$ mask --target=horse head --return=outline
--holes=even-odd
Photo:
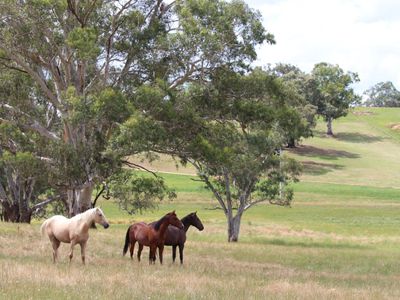
[[[98,207],[95,209],[95,213],[94,220],[95,222],[102,225],[105,229],[109,227],[110,226],[102,210]]]
[[[196,212],[189,214],[190,222],[190,224],[194,226],[200,231],[201,231],[205,228],[204,227],[201,221],[198,217],[197,214],[197,210]]]
[[[167,213],[166,216],[168,219],[169,224],[181,229],[185,228],[184,227],[183,223],[179,220],[174,210],[173,212]]]

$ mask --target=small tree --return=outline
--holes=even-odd
[[[360,102],[360,96],[356,95],[351,85],[359,81],[358,75],[356,73],[350,72],[345,73],[338,65],[334,65],[323,62],[315,65],[312,71],[312,75],[314,82],[312,97],[312,102],[317,108],[317,113],[324,118],[327,123],[327,135],[333,136],[332,123],[334,119],[347,115],[350,106]]]
[[[372,107],[400,107],[400,93],[395,87],[392,82],[388,81],[386,82],[382,82],[378,83],[369,89],[364,92],[367,97],[365,104]]]

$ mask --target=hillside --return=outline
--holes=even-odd
[[[315,136],[304,141],[300,147],[292,152],[298,159],[304,163],[304,173],[301,181],[310,182],[320,182],[379,187],[389,187],[400,188],[400,130],[396,129],[396,125],[400,123],[400,109],[380,108],[359,108],[350,112],[347,117],[334,121],[334,127],[335,139],[325,136],[325,124],[319,122],[315,132]]]
[[[393,188],[400,188],[400,162],[399,158],[400,152],[400,108],[356,108],[345,117],[334,121],[333,126],[335,137],[331,138],[325,135],[326,125],[320,120],[314,132],[314,137],[303,140],[297,149],[286,151],[303,163],[303,174],[301,178],[301,182],[318,183],[333,183],[338,184]],[[176,161],[164,155],[161,160],[150,163],[142,162],[148,168],[162,172],[171,173],[187,174],[191,175],[195,174],[195,170],[190,167],[177,166]]]

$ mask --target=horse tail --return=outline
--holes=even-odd
[[[129,225],[126,235],[125,240],[125,244],[123,250],[123,255],[125,256],[126,253],[128,249],[130,241],[129,236],[130,231],[132,224],[130,227]]]
[[[45,230],[47,226],[48,220],[45,220],[42,224],[40,228],[41,234],[43,237],[45,234]]]

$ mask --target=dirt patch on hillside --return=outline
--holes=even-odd
[[[374,113],[370,111],[356,111],[352,112],[354,115],[361,116],[366,116],[373,115]]]
[[[398,131],[400,131],[400,123],[396,124],[391,125],[391,129]]]

